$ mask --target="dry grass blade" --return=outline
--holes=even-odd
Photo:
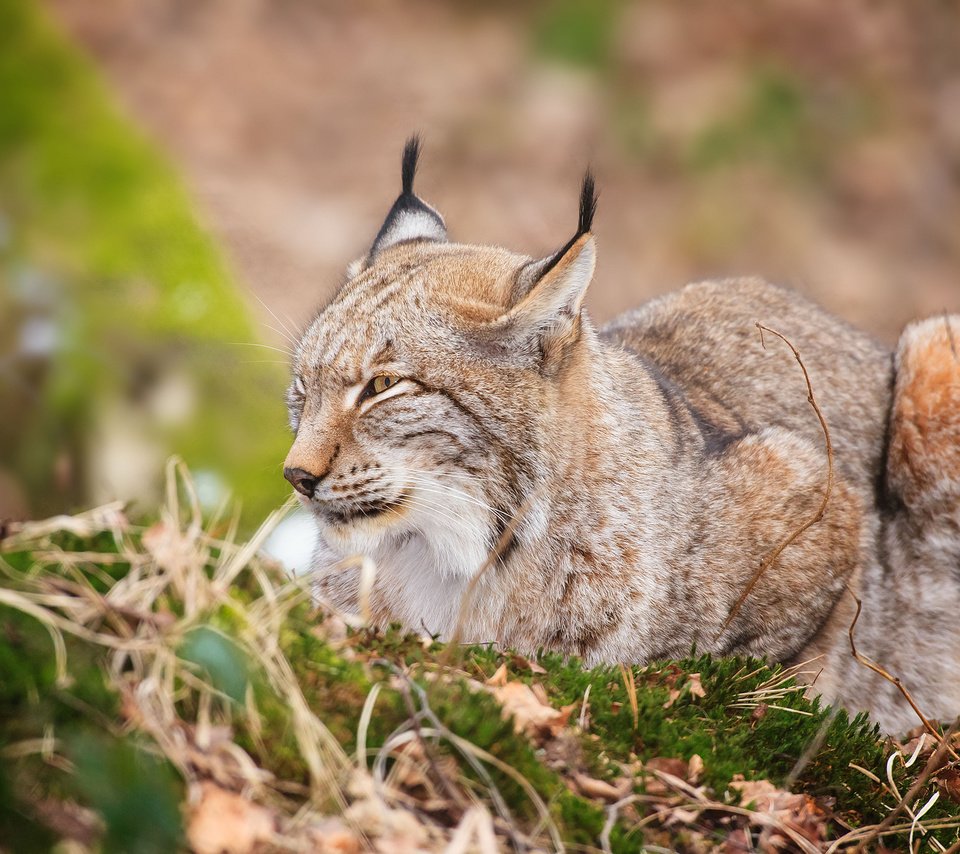
[[[633,671],[632,669],[621,663],[620,670],[632,712],[634,730],[638,729],[639,723],[639,709],[636,686]]]
[[[795,845],[797,850],[806,854],[821,854],[821,847],[812,842],[775,815],[724,803],[708,798],[697,789],[674,775],[654,769],[648,770],[665,785],[682,796],[682,802],[670,804],[671,808],[680,807],[698,812],[711,811],[746,817],[753,823],[778,832],[787,837]]]
[[[288,707],[298,748],[310,774],[314,803],[346,805],[340,784],[350,764],[339,743],[308,706],[290,662],[283,655],[278,635],[288,610],[310,594],[296,585],[277,583],[260,565],[257,548],[286,511],[284,507],[272,514],[250,542],[238,548],[232,542],[215,539],[203,530],[197,494],[181,461],[174,459],[167,466],[166,502],[161,523],[142,533],[139,551],[125,535],[131,530],[117,503],[74,517],[61,517],[19,526],[3,544],[5,551],[31,549],[34,559],[62,566],[61,552],[47,544],[60,531],[87,538],[109,530],[130,570],[121,580],[99,578],[111,586],[100,594],[82,574],[75,574],[76,581],[38,571],[17,580],[24,590],[0,588],[0,603],[32,616],[48,629],[53,639],[59,682],[68,678],[64,635],[72,635],[111,653],[105,670],[116,691],[124,698],[128,715],[190,783],[204,776],[245,786],[256,794],[272,781],[245,752],[231,742],[213,746],[210,710],[215,697],[229,724],[229,707],[219,691],[177,655],[177,650],[189,631],[206,621],[206,608],[228,606],[237,617],[237,640],[243,653]],[[261,593],[250,606],[229,593],[229,585],[243,572],[249,573]],[[181,718],[180,708],[186,695],[192,696],[197,712],[195,725]],[[182,618],[157,607],[168,597],[184,605]],[[100,555],[85,554],[85,559],[100,561]],[[248,711],[256,713],[248,695]],[[104,563],[118,556],[105,554]]]
[[[858,652],[854,639],[855,628],[860,616],[862,608],[862,601],[847,587],[856,604],[856,610],[848,630],[848,636],[852,655],[856,661],[876,673],[896,687],[918,717],[929,734],[940,743],[941,741],[953,759],[960,760],[960,755],[945,741],[931,721],[922,711],[900,678],[889,673],[885,668]]]
[[[950,739],[960,726],[960,717],[958,717],[943,736],[937,748],[930,756],[925,766],[904,796],[899,801],[892,811],[877,825],[873,828],[871,833],[859,841],[858,850],[862,849],[870,842],[892,826],[897,817],[905,810],[909,809],[909,805],[932,775],[939,767],[946,754],[950,751]],[[916,825],[916,816],[913,821]]]
[[[797,696],[802,696],[806,690],[806,685],[793,683],[799,677],[815,675],[815,672],[805,669],[810,662],[805,661],[784,669],[758,685],[755,689],[738,693],[736,701],[730,704],[730,708],[755,709],[762,705],[767,708],[805,716],[812,716],[811,712],[786,706],[777,705],[778,702]]]
[[[803,533],[822,520],[832,493],[835,475],[834,470],[834,452],[828,425],[814,394],[809,374],[797,349],[783,334],[758,322],[754,325],[759,330],[761,338],[761,346],[765,347],[763,336],[765,331],[780,339],[789,347],[802,371],[807,389],[807,399],[817,416],[824,436],[827,458],[827,478],[822,501],[815,514],[802,524],[789,535],[761,562],[748,583],[731,608],[717,635],[718,639],[727,630],[740,611],[745,601],[763,575],[773,564],[786,548],[798,539]]]

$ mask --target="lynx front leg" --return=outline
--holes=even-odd
[[[908,326],[901,337],[897,355],[896,378],[890,424],[890,445],[887,465],[888,483],[894,497],[902,501],[911,522],[925,533],[932,533],[931,526],[941,528],[941,537],[954,538],[954,553],[960,553],[960,316],[952,315],[928,319]]]

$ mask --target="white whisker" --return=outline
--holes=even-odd
[[[299,342],[299,336],[296,330],[296,324],[291,321],[292,328],[287,325],[282,318],[277,315],[263,299],[257,294],[253,293],[254,298],[263,306],[282,328],[283,332],[272,327],[268,327],[281,334],[296,347]]]
[[[233,346],[240,346],[257,347],[274,351],[288,356],[292,359],[294,357],[294,353],[288,349],[280,348],[270,345],[254,342],[226,342]]]
[[[444,496],[450,496],[465,501],[509,522],[509,515],[494,508],[485,502],[470,495],[466,492],[442,485],[430,480],[408,476],[407,481],[414,485],[418,491]]]

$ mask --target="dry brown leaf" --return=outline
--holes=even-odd
[[[275,827],[274,817],[267,809],[239,795],[221,788],[213,783],[205,782],[200,785],[200,799],[191,811],[187,827],[187,838],[191,848],[197,854],[246,854],[253,851],[258,843],[267,841],[272,837]]]
[[[760,812],[767,812],[781,795],[786,794],[780,790],[767,780],[733,780],[728,787],[740,793],[742,803],[746,805],[753,803],[756,810]]]
[[[697,784],[701,780],[704,769],[704,763],[702,759],[697,753],[690,757],[687,766],[686,778],[689,783]]]
[[[706,696],[706,692],[701,683],[701,673],[694,673],[689,675],[689,677],[686,683],[692,696],[699,698],[703,698]]]
[[[648,770],[653,770],[668,774],[682,780],[687,781],[688,762],[678,758],[660,757],[654,757],[644,763],[644,768]]]
[[[361,841],[357,834],[339,817],[330,817],[317,824],[310,829],[311,840],[316,847],[317,854],[358,854],[362,850]]]
[[[784,825],[814,843],[822,842],[826,837],[826,815],[813,798],[803,794],[796,794],[779,789],[767,780],[750,781],[734,780],[729,784],[730,788],[741,793],[741,802],[746,805],[752,804],[755,812],[773,816]],[[767,826],[763,850],[773,851],[788,847],[788,837],[778,830]],[[765,827],[764,822],[750,820],[755,824]]]
[[[528,670],[532,673],[542,675],[548,672],[537,662],[519,654],[513,654],[511,658],[511,663],[515,668]]]
[[[348,821],[371,839],[373,850],[381,854],[416,854],[429,848],[431,829],[420,821],[411,811],[403,809],[394,809],[387,807],[377,799],[372,798],[355,801],[349,806],[344,815]]]
[[[936,781],[944,794],[956,803],[960,803],[960,769],[953,767],[942,769],[938,774]]]
[[[506,686],[508,679],[506,663],[502,663],[497,669],[493,675],[485,681],[485,684],[489,686],[499,687]]]
[[[630,792],[632,787],[632,779],[625,777],[613,784],[575,771],[571,776],[574,783],[579,792],[586,797],[609,802],[616,802],[627,796]]]
[[[670,689],[669,691],[668,700],[664,702],[662,707],[666,709],[670,708],[676,701],[680,696],[682,690],[676,689]]]
[[[685,782],[687,781],[688,763],[680,758],[654,757],[643,763],[643,769],[649,772],[655,771],[675,777]],[[645,787],[648,794],[664,794],[673,791],[668,785],[651,774],[646,774]]]
[[[520,682],[509,682],[501,686],[491,685],[491,691],[503,708],[504,717],[513,716],[515,729],[535,738],[556,737],[565,727],[576,704],[557,709],[541,701],[530,687]]]
[[[702,698],[706,696],[706,692],[702,685],[700,673],[689,674],[687,679],[680,688],[669,688],[667,701],[665,701],[663,705],[664,710],[670,708],[684,692],[688,690],[692,697]]]
[[[666,827],[677,824],[690,825],[696,822],[700,818],[700,813],[677,806],[667,808],[666,813],[661,819],[662,823]]]

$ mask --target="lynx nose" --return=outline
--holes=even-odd
[[[312,497],[318,483],[320,479],[300,468],[285,467],[284,470],[284,477],[291,483],[295,490],[307,497]]]

